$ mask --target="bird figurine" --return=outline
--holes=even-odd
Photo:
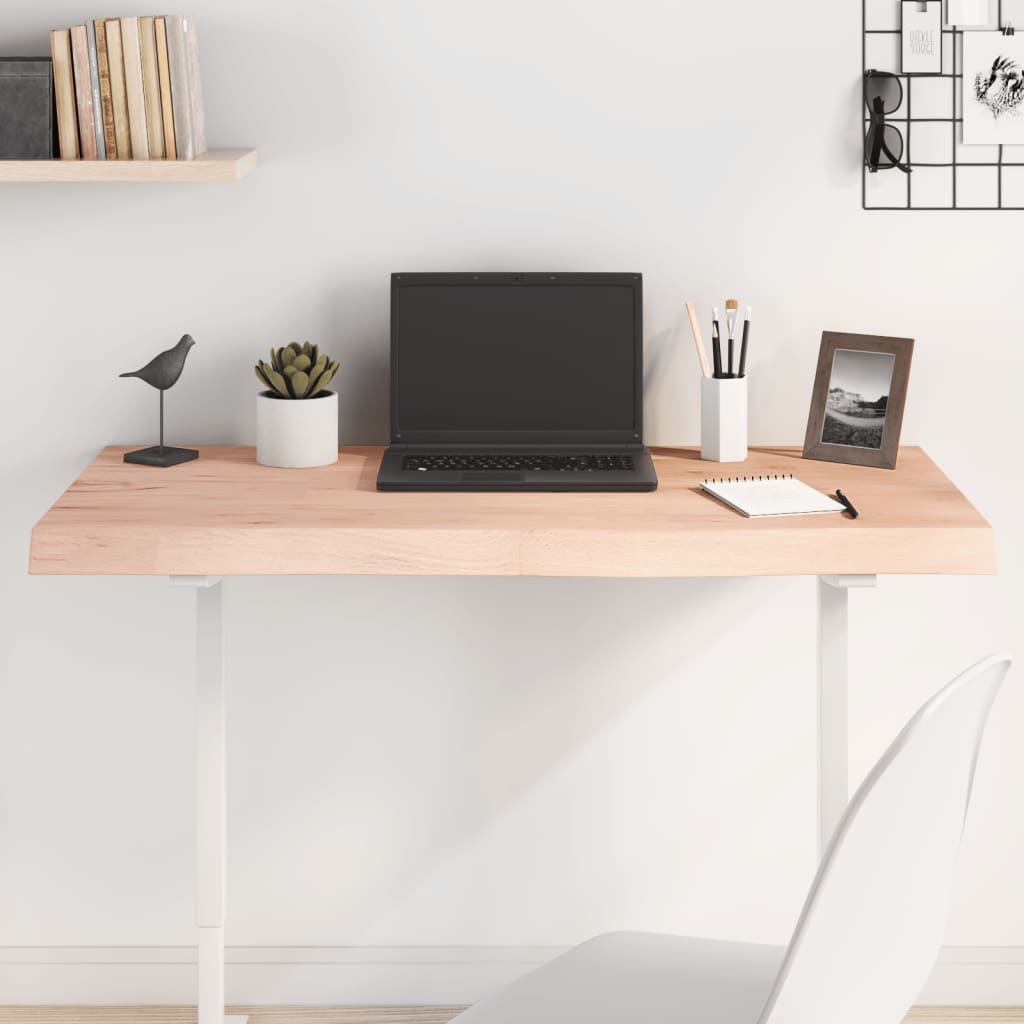
[[[186,333],[174,347],[159,354],[137,371],[123,373],[118,376],[139,378],[160,392],[159,415],[159,445],[126,453],[123,460],[128,463],[167,468],[196,459],[200,453],[196,450],[164,446],[164,392],[174,386],[181,376],[187,355],[196,342]]]
[[[158,390],[165,391],[172,387],[180,378],[188,352],[195,344],[194,339],[186,333],[174,347],[159,354],[143,367],[135,371],[119,374],[121,378],[137,377]]]

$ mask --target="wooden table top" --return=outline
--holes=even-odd
[[[994,574],[995,550],[992,528],[920,448],[903,448],[895,471],[804,461],[796,448],[759,448],[742,464],[703,463],[694,449],[651,449],[661,485],[650,494],[486,493],[378,493],[374,487],[382,447],[345,447],[336,466],[308,470],[278,470],[257,465],[252,447],[204,447],[198,460],[168,470],[124,464],[124,447],[106,447],[36,525],[32,533],[31,574],[254,575],[330,574],[615,577],[721,577],[834,574]],[[698,484],[708,476],[792,473],[825,493],[841,487],[862,514],[856,521],[841,515],[747,519],[701,491]]]

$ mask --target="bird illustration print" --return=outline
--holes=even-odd
[[[1019,114],[1024,95],[1024,69],[1013,59],[1001,55],[996,57],[989,71],[978,73],[975,78],[975,95],[978,102],[987,108],[997,121],[1003,114]]]

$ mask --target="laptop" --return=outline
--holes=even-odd
[[[653,463],[643,444],[642,417],[643,358],[642,275],[630,273],[404,273],[391,276],[391,441],[378,472],[377,488],[389,491],[654,491],[658,485]]]

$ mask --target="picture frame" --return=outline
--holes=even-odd
[[[962,53],[962,135],[964,145],[1024,145],[1024,59],[1024,35],[993,32],[963,32]]]
[[[914,344],[914,339],[831,332],[822,334],[802,457],[815,460],[890,469],[896,466]]]

